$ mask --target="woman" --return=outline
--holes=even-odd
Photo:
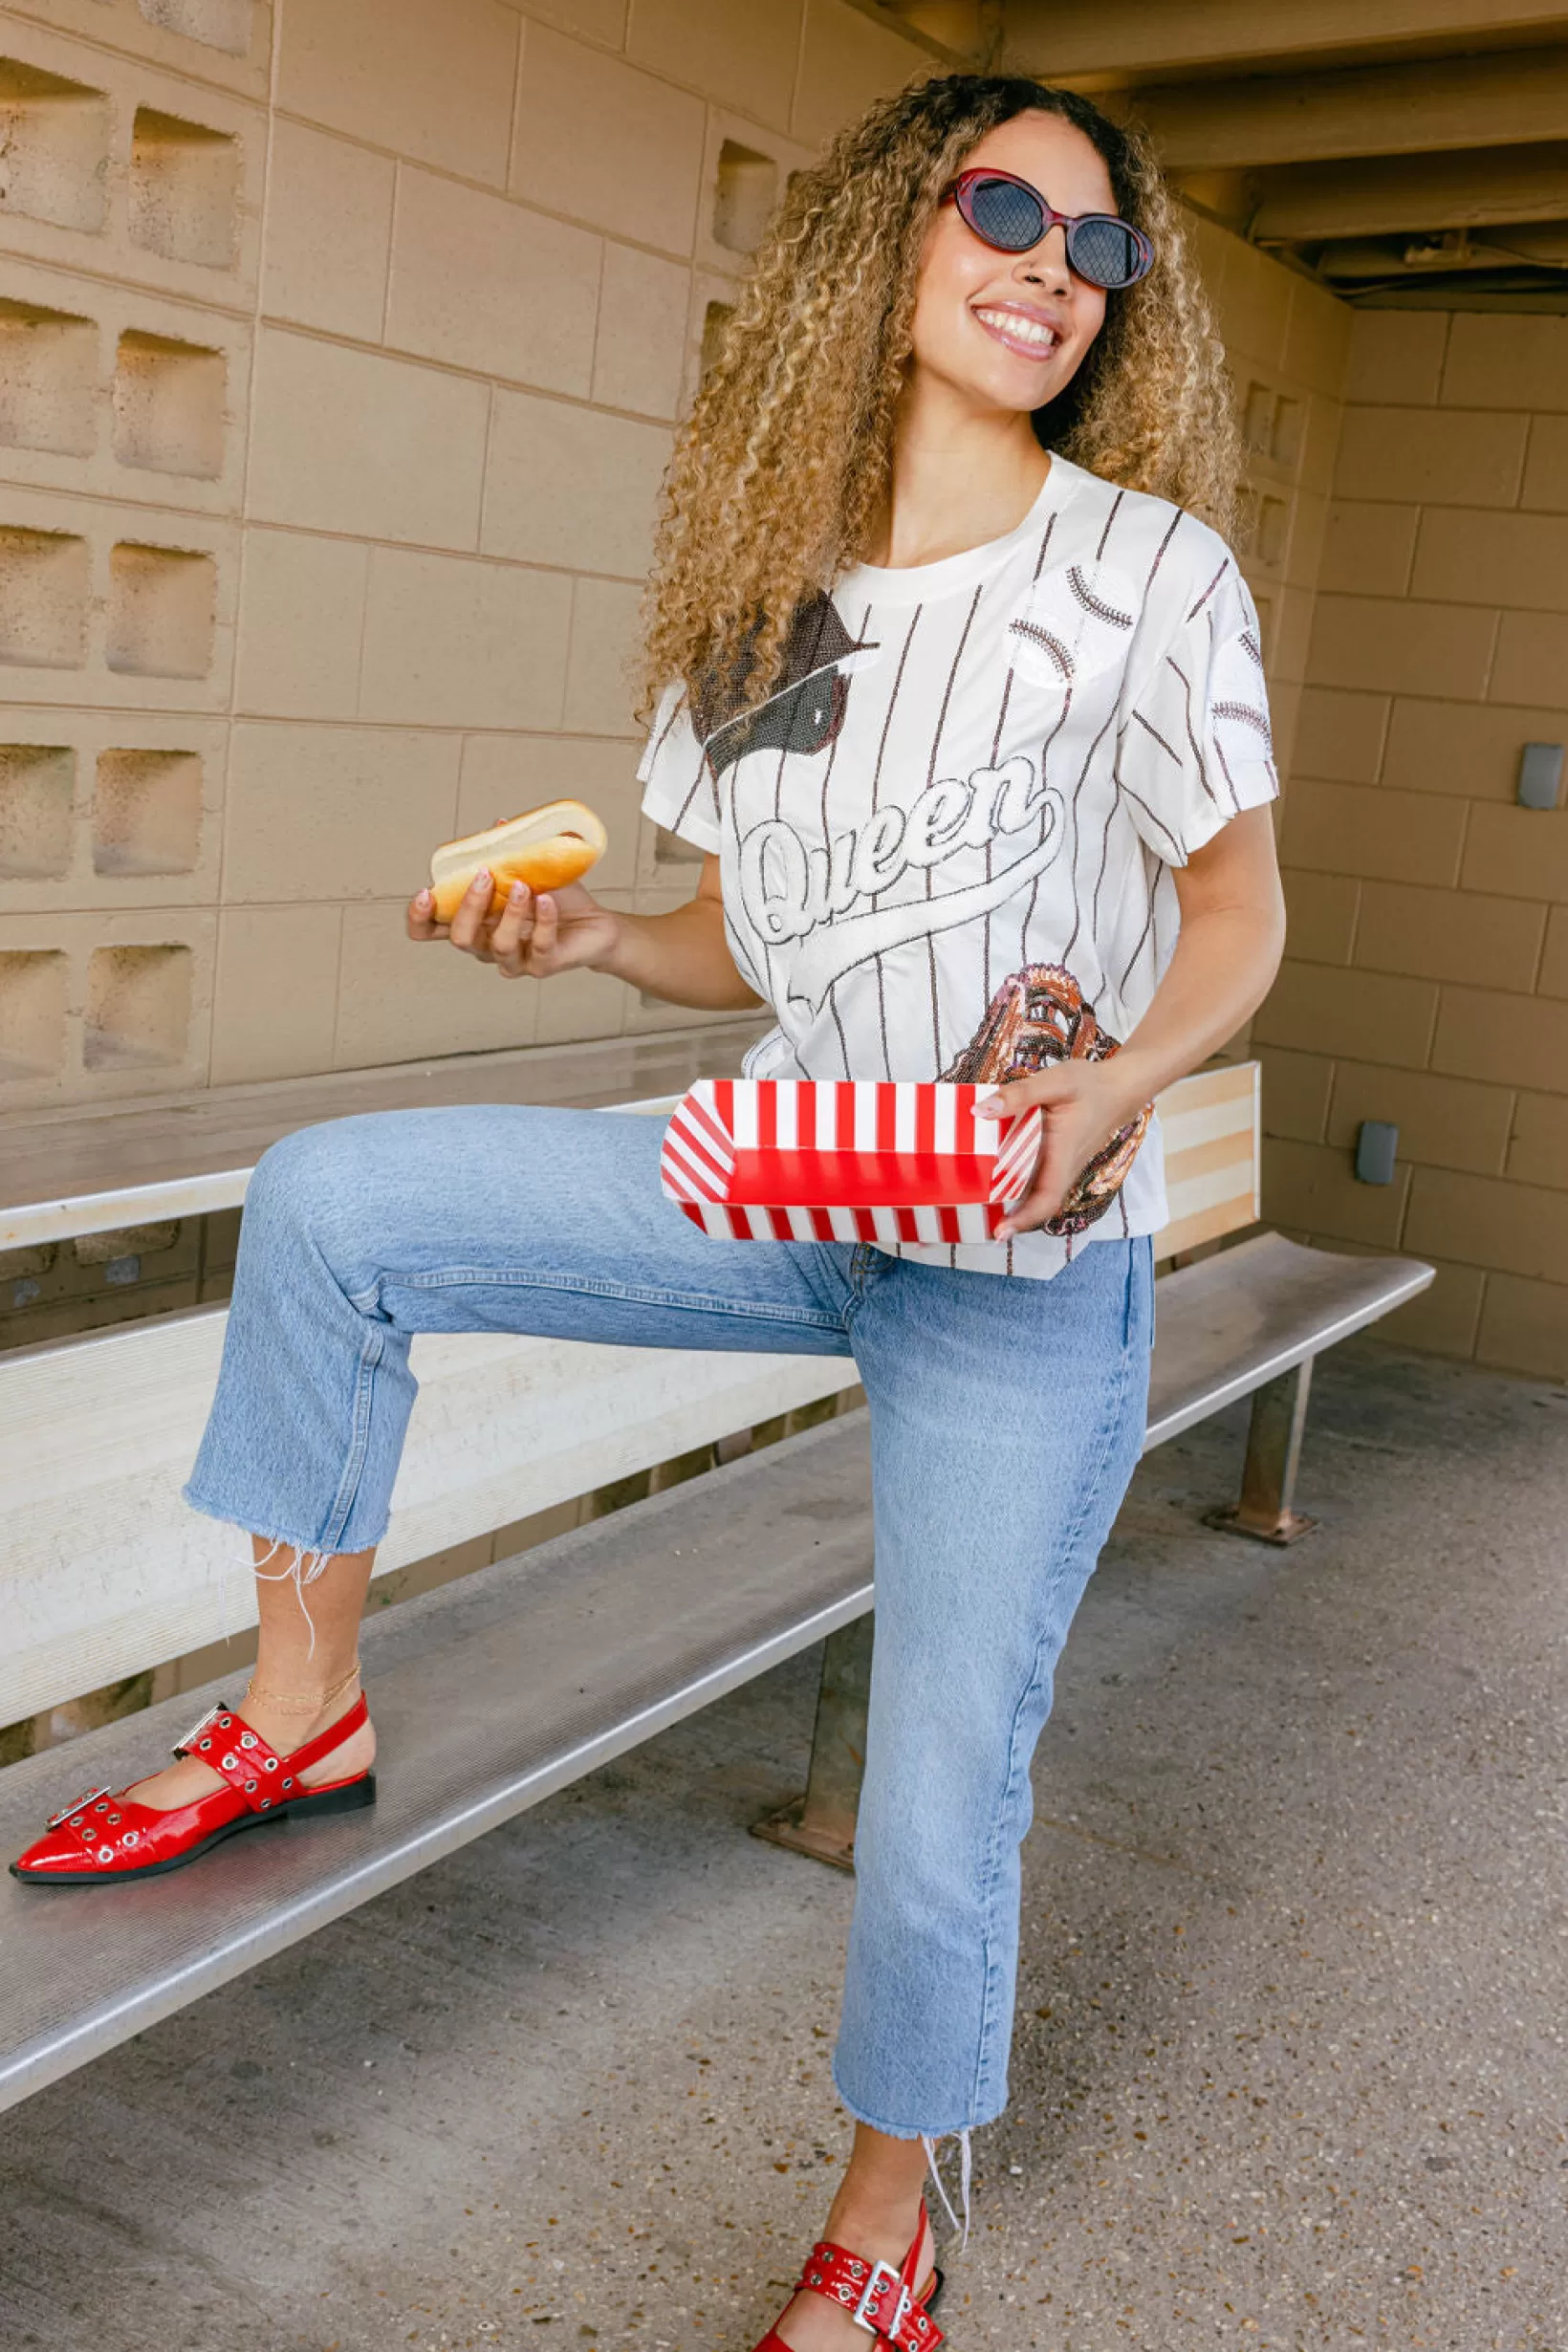
[[[490,1328],[638,1344],[854,1354],[871,1402],[878,1563],[876,1666],[837,2085],[857,2124],[852,2162],[771,2352],[835,2352],[869,2333],[903,2346],[936,2343],[924,2171],[940,2137],[991,2122],[1005,2105],[1030,1765],[1065,1634],[1141,1448],[1152,1325],[1150,1237],[1165,1215],[1152,1095],[1217,1049],[1263,998],[1283,937],[1268,801],[1275,795],[1254,611],[1213,519],[1229,516],[1238,456],[1216,345],[1152,161],[1082,98],[1009,77],[946,76],[878,104],[794,185],[670,467],[647,628],[646,814],[706,853],[693,902],[657,919],[609,912],[581,885],[533,902],[519,885],[494,920],[484,876],[450,924],[450,943],[513,978],[591,967],[683,1006],[774,1011],[751,1075],[993,1080],[997,1110],[1043,1104],[1047,1138],[1034,1186],[995,1245],[908,1249],[712,1241],[660,1196],[658,1123],[505,1107],[388,1115],[304,1131],[269,1152],[250,1189],[222,1382],[188,1498],[254,1532],[263,1632],[245,1704],[197,1729],[173,1768],[54,1830],[22,1865],[44,1882],[172,1865],[277,1802],[329,1808],[368,1801],[374,1740],[358,1686],[356,1631],[414,1390],[405,1361],[413,1331]],[[442,938],[424,891],[408,909],[413,939]]]

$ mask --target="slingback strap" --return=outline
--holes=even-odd
[[[244,1799],[250,1811],[262,1814],[301,1795],[299,1775],[345,1742],[369,1719],[363,1692],[343,1717],[284,1757],[225,1703],[219,1702],[176,1744],[176,1756],[189,1755],[213,1767]]]
[[[915,2276],[926,2227],[924,2214],[901,2271],[884,2262],[872,2262],[830,2241],[818,2241],[806,2264],[797,2290],[815,2292],[843,2307],[856,2324],[877,2340],[895,2347],[895,2352],[934,2352],[945,2337],[915,2294]]]
[[[366,1699],[362,1689],[351,1709],[325,1730],[293,1751],[285,1760],[285,1768],[292,1776],[309,1769],[344,1744],[369,1721],[369,1712]]]

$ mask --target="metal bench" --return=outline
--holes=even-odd
[[[364,1655],[389,1766],[376,1812],[317,1831],[239,1840],[188,1877],[54,1898],[0,1882],[0,2106],[16,2101],[783,1658],[829,1636],[810,1787],[795,1819],[769,1832],[830,1861],[849,1858],[872,1597],[863,1414],[844,1418],[407,1603],[366,1626]],[[18,1636],[0,1666],[0,1722],[190,1648],[217,1631],[216,1541],[176,1500],[215,1371],[223,1314],[208,1309],[0,1359],[0,1474],[11,1507],[0,1526],[0,1601]],[[435,1341],[421,1361],[424,1388],[400,1481],[387,1568],[762,1417],[855,1383],[852,1363],[694,1356],[484,1339]],[[1267,1233],[1161,1279],[1150,1447],[1242,1396],[1255,1398],[1239,1527],[1279,1541],[1299,1532],[1291,1498],[1310,1367],[1315,1355],[1425,1288],[1432,1270],[1412,1261],[1332,1256]],[[1256,1071],[1245,1064],[1184,1080],[1164,1104],[1176,1226],[1165,1239],[1187,1249],[1256,1221]],[[216,1684],[0,1774],[0,1839],[17,1850],[71,1782],[123,1783],[218,1693]]]
[[[9,1637],[0,1652],[0,1725],[15,1722],[195,1650],[232,1631],[251,1590],[234,1535],[186,1511],[179,1499],[216,1381],[227,1313],[212,1305],[0,1355],[0,1607]],[[858,1375],[846,1360],[626,1350],[524,1339],[467,1336],[417,1339],[412,1360],[422,1385],[377,1571],[384,1575],[855,1385]],[[282,1133],[346,1111],[496,1100],[611,1104],[671,1094],[712,1068],[731,1067],[754,1022],[636,1042],[494,1056],[257,1088],[81,1120],[23,1122],[8,1138],[0,1187],[0,1234],[30,1242],[238,1204],[259,1153]],[[1165,1244],[1186,1249],[1256,1219],[1256,1071],[1251,1064],[1203,1073],[1171,1089],[1163,1106],[1174,1221]]]

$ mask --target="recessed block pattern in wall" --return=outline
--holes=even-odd
[[[729,324],[734,314],[735,305],[712,300],[706,307],[701,341],[700,361],[702,373],[705,377],[717,360],[722,350]]]
[[[94,405],[98,334],[90,318],[0,296],[0,444],[76,456],[90,455],[95,441]]]
[[[64,1058],[67,961],[63,952],[41,950],[0,951],[0,1080],[38,1077],[55,1072]]]
[[[1274,403],[1269,453],[1279,466],[1294,468],[1300,455],[1307,410],[1303,402],[1281,395]]]
[[[141,14],[148,23],[234,55],[245,56],[250,47],[253,0],[137,0]]]
[[[93,867],[99,876],[118,877],[185,874],[195,870],[199,854],[202,814],[202,760],[193,752],[113,748],[102,751],[98,760],[94,807]]]
[[[1254,608],[1257,616],[1259,643],[1263,654],[1266,667],[1272,667],[1275,646],[1275,623],[1274,599],[1267,593],[1253,592]]]
[[[712,226],[714,240],[729,250],[749,254],[758,246],[778,197],[779,170],[775,160],[727,139],[720,149]]]
[[[1271,386],[1253,381],[1249,386],[1243,403],[1242,417],[1244,438],[1249,449],[1261,454],[1272,454],[1275,396]]]
[[[1244,438],[1250,450],[1287,469],[1294,469],[1300,454],[1305,417],[1305,403],[1279,393],[1267,382],[1252,381],[1249,385],[1241,407]]]
[[[36,880],[64,876],[72,860],[75,754],[65,746],[0,745],[0,881]]]
[[[95,950],[89,960],[84,1060],[88,1070],[111,1070],[175,1063],[185,1056],[189,1023],[191,992],[191,952],[185,945],[116,946]]]
[[[134,120],[129,187],[129,229],[133,242],[164,258],[218,268],[232,267],[237,249],[237,212],[240,155],[237,141],[204,125],[148,108],[138,108]]]
[[[113,391],[115,456],[123,465],[189,477],[215,479],[222,471],[226,379],[225,356],[219,350],[132,330],[120,336]]]
[[[106,94],[10,58],[0,58],[0,208],[76,229],[97,232],[104,226],[111,120]]]
[[[0,664],[58,667],[78,667],[83,662],[91,565],[87,541],[74,534],[0,527]]]
[[[106,657],[109,669],[125,674],[177,678],[203,678],[209,672],[212,659],[216,591],[216,564],[207,554],[122,541],[111,550]]]
[[[1289,535],[1290,511],[1288,501],[1264,494],[1257,503],[1253,548],[1257,560],[1269,566],[1277,566],[1284,561]]]

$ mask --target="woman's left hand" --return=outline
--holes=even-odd
[[[1100,1062],[1068,1060],[997,1087],[976,1106],[978,1116],[1002,1120],[1039,1104],[1044,1118],[1041,1149],[1031,1189],[996,1230],[1002,1240],[1041,1227],[1059,1212],[1073,1185],[1094,1157],[1145,1107],[1150,1096],[1133,1056],[1124,1052]]]

